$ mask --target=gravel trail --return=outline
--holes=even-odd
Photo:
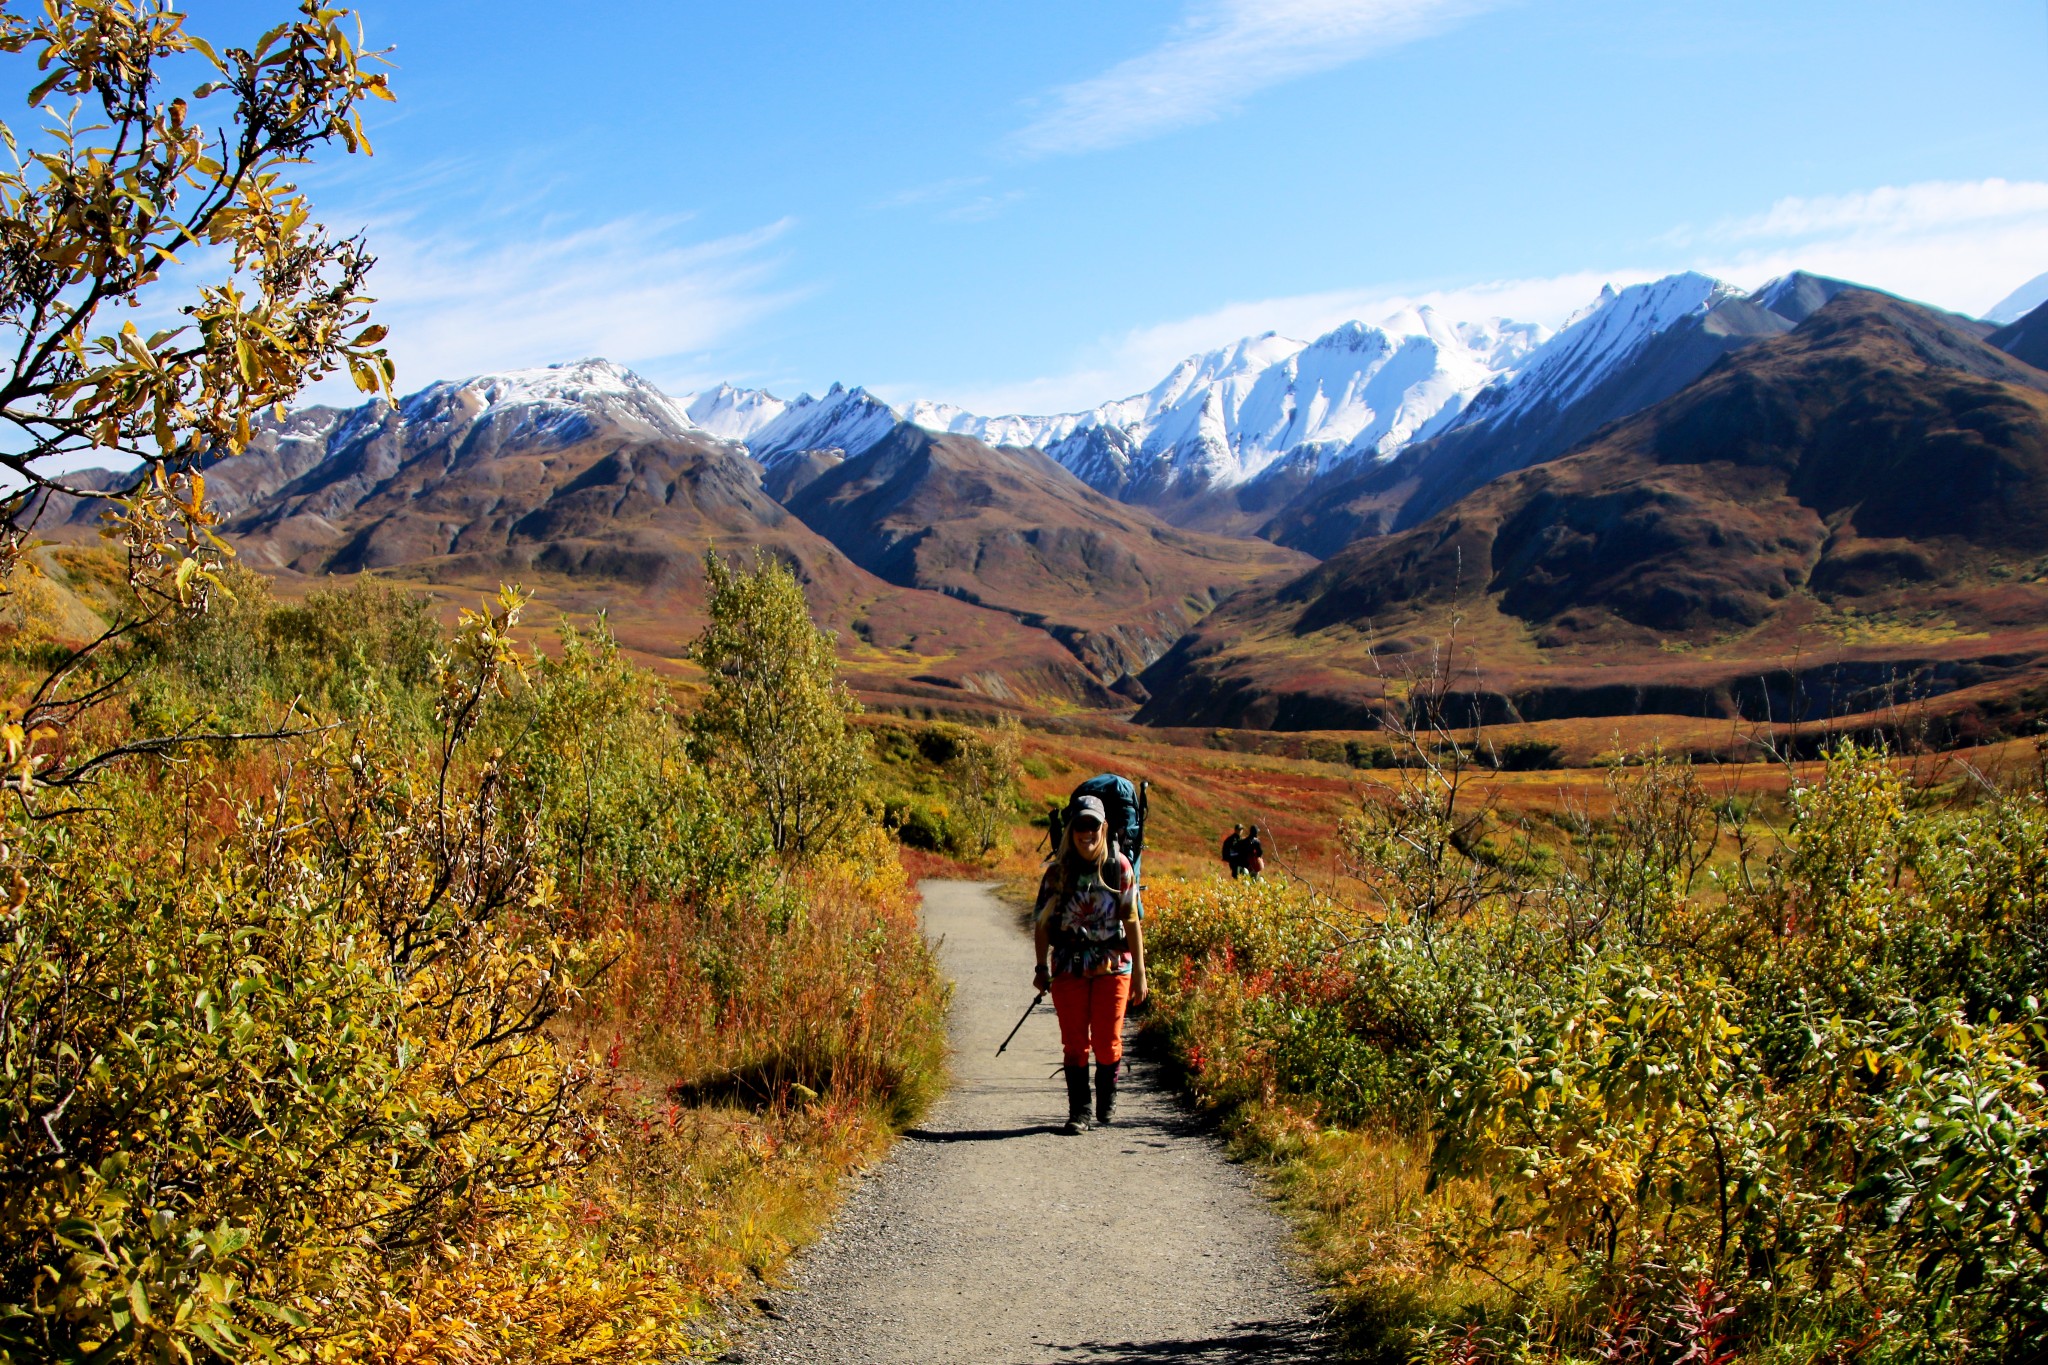
[[[955,1086],[855,1189],[827,1235],[795,1260],[787,1284],[768,1297],[768,1310],[725,1359],[750,1365],[1055,1365],[1060,1362],[1278,1362],[1319,1360],[1316,1295],[1293,1262],[1289,1230],[1244,1170],[1232,1164],[1144,1062],[1129,1058],[1118,1122],[1075,1138],[1057,1133],[1064,1110],[1057,1032],[1049,1001],[1028,1021],[1001,1059],[992,1055],[1029,998],[1030,948],[1012,912],[979,883],[926,881],[924,921],[956,986],[951,1026]]]

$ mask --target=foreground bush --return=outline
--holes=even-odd
[[[943,993],[890,844],[877,826],[808,857],[778,856],[761,812],[689,758],[685,713],[603,633],[566,630],[555,658],[525,658],[514,645],[515,597],[444,640],[410,599],[370,586],[278,606],[252,579],[218,617],[173,622],[106,660],[105,677],[142,677],[125,708],[93,712],[65,743],[120,743],[129,733],[297,730],[298,738],[261,744],[188,742],[105,769],[81,800],[60,794],[11,834],[12,895],[0,917],[0,1360],[267,1358],[365,1361],[662,1361],[704,1345],[703,1311],[768,1270],[826,1216],[838,1177],[918,1110],[941,1072]]]
[[[1915,804],[1882,756],[1846,749],[1792,793],[1788,823],[1765,845],[1682,766],[1660,761],[1614,775],[1611,816],[1567,822],[1569,838],[1550,848],[1418,778],[1365,807],[1349,837],[1356,868],[1387,908],[1365,913],[1304,892],[1212,882],[1155,891],[1152,940],[1163,1023],[1204,1099],[1232,1111],[1245,1138],[1278,1157],[1369,1355],[1390,1359],[1863,1360],[2033,1360],[2048,1348],[2048,1113],[2041,989],[2048,934],[2048,804],[2031,788],[1952,806]]]

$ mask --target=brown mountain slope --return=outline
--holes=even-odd
[[[1457,632],[1479,715],[1528,720],[1651,712],[1751,718],[1851,714],[1909,697],[2014,692],[2048,675],[2048,376],[2008,357],[1944,315],[1863,290],[1845,291],[1792,332],[1731,355],[1682,392],[1609,429],[1580,453],[1496,480],[1410,531],[1357,544],[1279,589],[1234,600],[1144,675],[1155,697],[1139,719],[1160,723],[1289,727],[1373,724],[1402,689],[1402,655]]]
[[[1149,664],[1224,597],[1256,581],[1290,576],[1313,562],[1308,556],[1262,542],[1178,530],[1149,513],[1102,496],[1036,450],[991,447],[967,437],[935,434],[904,424],[879,445],[820,474],[789,499],[789,508],[863,567],[895,584],[931,589],[1010,614],[1059,638],[1105,683],[1125,678]]]
[[[658,659],[677,659],[702,619],[701,557],[708,548],[774,554],[795,566],[823,623],[839,632],[854,684],[872,698],[896,703],[949,704],[973,697],[1031,707],[1119,704],[1058,642],[1005,613],[883,581],[859,567],[762,491],[759,470],[738,447],[682,427],[623,372],[603,368],[572,392],[535,397],[511,387],[438,385],[394,408],[366,406],[286,440],[269,440],[221,465],[210,481],[238,511],[224,531],[251,567],[303,577],[368,572],[430,586],[449,597],[515,580],[539,591],[544,604],[575,612],[606,610],[623,643]],[[316,457],[302,447],[315,438],[323,444]]]
[[[1761,341],[1786,334],[1853,284],[1795,271],[1751,298],[1728,297],[1660,332],[1625,362],[1559,406],[1553,399],[1508,415],[1488,416],[1489,402],[1506,391],[1490,389],[1476,399],[1467,419],[1442,435],[1411,445],[1385,464],[1338,468],[1298,486],[1257,529],[1261,536],[1328,558],[1357,539],[1407,530],[1496,478],[1569,454],[1608,427],[1678,393],[1703,376],[1723,357]],[[1990,325],[1954,314],[1937,314],[1946,330],[1984,339]]]

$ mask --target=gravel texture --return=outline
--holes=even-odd
[[[860,1180],[829,1233],[799,1257],[725,1360],[753,1365],[788,1362],[966,1365],[971,1363],[1320,1361],[1317,1296],[1292,1259],[1290,1232],[1244,1169],[1234,1164],[1143,1060],[1129,1058],[1118,1122],[1074,1138],[1057,1132],[1064,1113],[1056,1024],[1048,1001],[1029,1019],[1002,1058],[993,1053],[1030,997],[1030,950],[1012,912],[978,883],[924,882],[925,923],[956,986],[951,1026],[955,1086],[926,1119]]]

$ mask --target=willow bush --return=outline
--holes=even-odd
[[[233,576],[207,615],[164,624],[89,662],[87,684],[127,679],[72,737],[116,744],[170,716],[190,735],[292,729],[288,740],[206,742],[132,756],[15,833],[7,866],[18,869],[0,931],[0,1360],[179,1359],[648,1361],[701,1347],[706,1309],[745,1288],[820,1224],[842,1173],[918,1112],[943,1070],[943,993],[891,843],[877,824],[808,855],[777,854],[763,813],[689,755],[689,717],[658,680],[624,660],[605,628],[562,628],[559,649],[530,655],[515,642],[516,594],[440,637],[418,603],[372,583],[277,604],[256,580]]]
[[[332,733],[281,756],[260,789],[235,779],[218,756],[189,759],[171,783],[121,779],[104,784],[105,807],[33,823],[16,836],[17,893],[0,924],[0,1030],[6,1091],[0,1231],[0,1348],[17,1359],[177,1358],[286,1351],[332,1336],[371,1308],[383,1268],[441,1242],[547,1180],[586,1138],[571,1100],[578,1074],[544,1029],[572,1000],[594,943],[571,936],[529,820],[503,819],[504,778],[494,758],[464,762],[465,717],[506,679],[508,610],[470,617],[438,671],[443,729],[437,763],[379,741],[373,732]]]
[[[1162,1022],[1202,1096],[1235,1112],[1246,1136],[1282,1157],[1305,1197],[1367,1355],[1455,1360],[2030,1360],[2048,1350],[2048,1118],[2042,952],[2048,937],[2048,804],[2038,783],[1944,801],[1915,796],[1885,755],[1846,747],[1792,788],[1783,827],[1768,831],[1706,794],[1691,768],[1662,758],[1612,772],[1610,814],[1566,817],[1541,841],[1523,824],[1429,797],[1426,775],[1361,807],[1347,842],[1364,882],[1401,891],[1355,911],[1306,891],[1209,882],[1154,895]],[[1426,1179],[1395,1191],[1388,1152],[1425,1162]]]

